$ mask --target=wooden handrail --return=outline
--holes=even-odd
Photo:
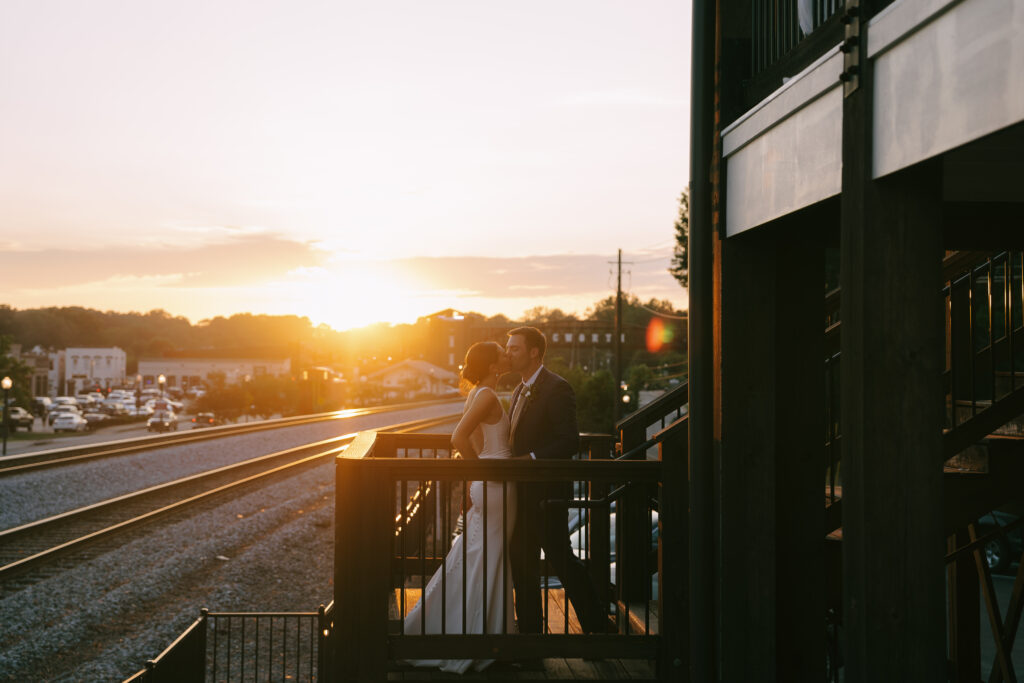
[[[438,658],[492,653],[497,645],[505,656],[566,656],[566,652],[590,657],[613,656],[652,658],[661,651],[660,636],[618,636],[578,635],[525,637],[517,634],[476,636],[416,636],[414,640],[389,634],[388,602],[392,587],[395,558],[392,546],[396,481],[499,481],[591,482],[599,488],[609,483],[629,482],[651,492],[661,481],[664,464],[659,461],[618,461],[607,459],[548,461],[544,460],[452,459],[448,457],[397,457],[399,449],[448,449],[450,436],[441,434],[382,435],[372,431],[360,433],[345,452],[336,457],[335,619],[334,644],[345,656],[336,658],[338,680],[385,680],[389,658],[420,656],[425,646]],[[620,556],[619,577],[629,570],[630,559]],[[651,504],[649,492],[641,498],[645,510]],[[628,509],[629,501],[619,501],[620,515]],[[667,430],[671,435],[686,434],[677,428]],[[591,522],[599,522],[601,515],[595,515]]]
[[[518,460],[463,460],[416,458],[380,458],[372,457],[361,460],[358,464],[371,476],[384,476],[399,480],[434,480],[511,482],[524,481],[568,482],[585,480],[614,482],[627,480],[648,483],[657,483],[660,479],[661,463],[657,461],[572,461]]]
[[[657,419],[667,414],[678,407],[687,403],[688,399],[688,380],[663,394],[641,409],[620,420],[615,427],[615,433],[620,434],[624,431],[641,424],[645,427],[654,421],[649,419],[653,415],[658,415]]]

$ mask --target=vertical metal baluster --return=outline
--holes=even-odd
[[[254,662],[254,681],[259,681],[260,648],[260,628],[261,620],[258,616],[256,619],[255,647]]]
[[[246,658],[245,654],[246,650],[246,619],[243,615],[241,619],[242,623],[241,628],[241,645],[240,649],[241,653],[240,661],[240,680],[244,683],[245,679],[245,664]]]
[[[441,487],[438,491],[438,499],[441,506],[441,533],[446,545],[450,536],[450,481],[439,482]],[[447,617],[446,613],[447,591],[447,565],[446,561],[448,552],[446,547],[442,547],[441,556],[441,635],[446,634],[446,627]]]
[[[420,613],[421,627],[420,634],[426,634],[425,620],[426,616],[426,596],[428,581],[426,565],[426,535],[425,537],[426,526],[422,517],[419,517],[419,529],[420,571],[421,594],[420,599],[421,609]],[[418,484],[418,491],[422,492],[427,483],[421,480]],[[421,495],[417,502],[420,507],[416,513],[418,516],[424,502]]]
[[[543,601],[543,620],[542,633],[547,634],[549,631],[549,611],[548,607],[549,599],[549,577],[547,573],[547,567],[551,559],[547,557],[545,552],[545,557],[541,564],[541,570],[544,574]],[[548,523],[546,506],[541,502],[540,513],[542,529],[541,540],[546,538],[547,527]]]
[[[213,634],[213,658],[214,680],[216,680],[216,673],[218,666],[218,618],[208,614],[207,617],[208,627],[212,628]]]
[[[268,682],[273,674],[273,653],[274,631],[274,619],[271,615],[269,619],[269,628],[267,654],[268,663],[267,676]]]
[[[652,570],[650,557],[652,548],[654,544],[653,531],[654,524],[653,511],[653,506],[648,502],[648,523],[646,530],[648,543],[645,546],[645,577],[646,595],[647,601],[645,607],[645,635],[650,635],[650,610],[653,603],[653,594],[652,577],[654,573]],[[657,491],[650,491],[649,489],[647,499],[649,501],[656,499],[657,495]]]
[[[482,577],[482,629],[481,633],[487,634],[487,610],[488,606],[487,601],[487,578],[489,569],[488,562],[489,557],[488,554],[487,542],[489,529],[488,522],[488,493],[489,483],[486,479],[482,481],[482,495],[483,501],[482,520],[483,524],[482,563],[483,568]]]
[[[987,261],[987,277],[986,281],[987,311],[987,326],[990,366],[990,380],[991,384],[990,399],[990,407],[995,404],[996,396],[996,374],[995,353],[994,330],[993,320],[994,316],[993,303],[993,298],[994,266],[991,256]]]
[[[467,481],[463,479],[463,504],[462,509],[463,527],[461,543],[462,551],[462,581],[461,596],[462,604],[461,608],[462,620],[462,633],[467,634],[467,618],[466,614],[467,604],[467,566],[466,568],[467,556],[468,522],[466,511],[466,502],[469,497],[469,493]]]
[[[296,666],[295,675],[297,681],[301,664],[300,652],[301,654],[301,631],[300,627],[301,623],[301,617],[297,616],[295,618],[295,637],[296,647],[295,668]]]
[[[970,360],[970,390],[971,412],[973,418],[977,412],[976,392],[977,394],[976,381],[976,362],[975,339],[974,300],[974,267],[969,268],[968,287],[968,326],[970,334],[969,348]]]
[[[228,643],[227,652],[228,658],[227,677],[230,681],[232,666],[232,658],[231,656],[232,652],[233,630],[233,617],[229,616],[227,619],[228,628],[227,637]]]
[[[507,636],[508,612],[508,577],[507,573],[508,567],[507,555],[508,543],[507,533],[508,521],[508,508],[507,504],[508,482],[507,478],[502,480],[502,514],[501,518],[502,530],[501,574],[502,588],[502,634]]]
[[[287,629],[287,617],[282,616],[280,619],[282,623],[282,631],[281,635],[282,651],[281,676],[281,683],[286,683],[287,659],[287,646],[288,642]]]
[[[955,359],[955,324],[953,312],[953,283],[952,279],[944,290],[946,297],[944,301],[945,313],[947,320],[948,337],[947,341],[948,347],[947,351],[949,382],[949,399],[950,411],[949,422],[950,430],[956,427],[956,411],[955,388],[956,384]]]
[[[399,541],[401,557],[400,564],[399,604],[400,634],[405,635],[404,623],[406,614],[407,584],[406,558],[407,552],[406,537],[408,499],[408,479],[402,479],[400,483],[399,512],[400,521],[399,532]]]
[[[1014,350],[1013,307],[1013,272],[1011,254],[1007,251],[1005,260],[1004,279],[1004,328],[1007,340],[1010,377],[1010,395],[1015,391]]]

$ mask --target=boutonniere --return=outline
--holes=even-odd
[[[533,398],[533,394],[534,386],[531,384],[526,387],[521,398],[524,401],[523,406],[523,410],[528,408]]]

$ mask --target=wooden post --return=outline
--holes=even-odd
[[[948,566],[949,614],[949,656],[955,668],[957,682],[975,682],[981,680],[980,619],[979,581],[972,554],[963,553]],[[962,529],[949,538],[948,548],[950,553],[970,541],[966,529]]]
[[[661,657],[658,663],[658,680],[676,683],[686,683],[691,680],[689,643],[691,626],[689,586],[689,564],[688,471],[687,444],[689,439],[687,418],[683,417],[668,427],[671,432],[659,447],[659,456],[662,462],[662,478],[659,488],[659,533],[658,556],[659,584],[658,607],[658,632],[662,640]]]
[[[386,679],[387,649],[388,592],[390,588],[393,532],[391,526],[394,494],[387,463],[372,459],[376,432],[363,432],[336,461],[335,539],[334,586],[335,595],[334,616],[334,681],[374,681]]]
[[[838,227],[838,211],[814,207],[785,218],[776,226],[775,279],[775,363],[778,372],[773,389],[775,434],[774,470],[775,504],[775,582],[776,680],[820,680],[825,665],[823,648],[808,647],[808,643],[821,642],[825,611],[825,544],[822,527],[824,478],[825,387],[823,315],[824,251],[823,234]]]
[[[942,251],[941,162],[931,160],[882,179],[872,178],[872,64],[865,58],[860,66],[858,88],[844,99],[842,192],[841,199],[842,372],[844,615],[847,683],[896,680],[946,680],[944,563],[945,535],[942,525],[942,485],[941,446],[943,399],[940,379],[944,349],[944,326],[940,292]]]
[[[715,117],[716,0],[692,0],[690,153],[689,306],[687,326],[688,380],[689,385],[688,448],[690,519],[689,539],[691,615],[690,644],[690,677],[696,681],[712,681],[716,674],[716,625],[714,605],[715,573],[714,529],[715,369],[715,248],[715,183],[712,173],[719,158]]]
[[[720,556],[719,593],[720,681],[774,680],[776,639],[776,503],[775,470],[776,445],[775,412],[775,384],[786,377],[775,361],[775,262],[776,254],[773,234],[764,227],[722,241],[721,267],[722,303],[719,320],[721,340],[721,373],[718,387],[721,403],[720,460],[718,488],[718,545]]]
[[[593,508],[587,512],[590,522],[588,526],[589,534],[588,543],[590,551],[589,573],[601,599],[603,608],[606,609],[612,598],[610,587],[610,531],[609,508],[605,506],[600,508]],[[607,460],[611,458],[613,436],[601,437],[593,436],[590,442],[590,460]],[[589,488],[591,500],[600,500],[609,494],[609,485],[605,482],[596,482],[590,481]]]
[[[358,474],[359,461],[340,456],[336,459],[335,544],[334,571],[334,605],[335,625],[333,641],[336,648],[333,659],[336,682],[359,680],[357,664],[354,655],[362,649],[362,627],[358,622],[358,611],[360,590],[359,583],[360,576],[358,563],[359,554],[352,549],[359,548],[361,519],[359,507],[360,500]]]

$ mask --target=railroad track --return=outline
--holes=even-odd
[[[81,554],[90,549],[99,554],[119,547],[130,533],[142,525],[170,515],[191,512],[218,496],[247,487],[267,485],[324,462],[345,450],[355,437],[353,433],[262,456],[144,489],[0,532],[0,595],[14,592],[34,582],[37,578],[54,574],[81,561]],[[377,428],[384,432],[409,432],[456,422],[461,412],[440,417],[423,419]]]
[[[352,409],[309,415],[281,418],[248,423],[226,425],[195,430],[162,434],[56,449],[0,457],[0,478],[34,470],[75,464],[108,457],[131,454],[154,449],[261,431],[388,412],[451,402],[447,401],[432,401],[361,409]]]

